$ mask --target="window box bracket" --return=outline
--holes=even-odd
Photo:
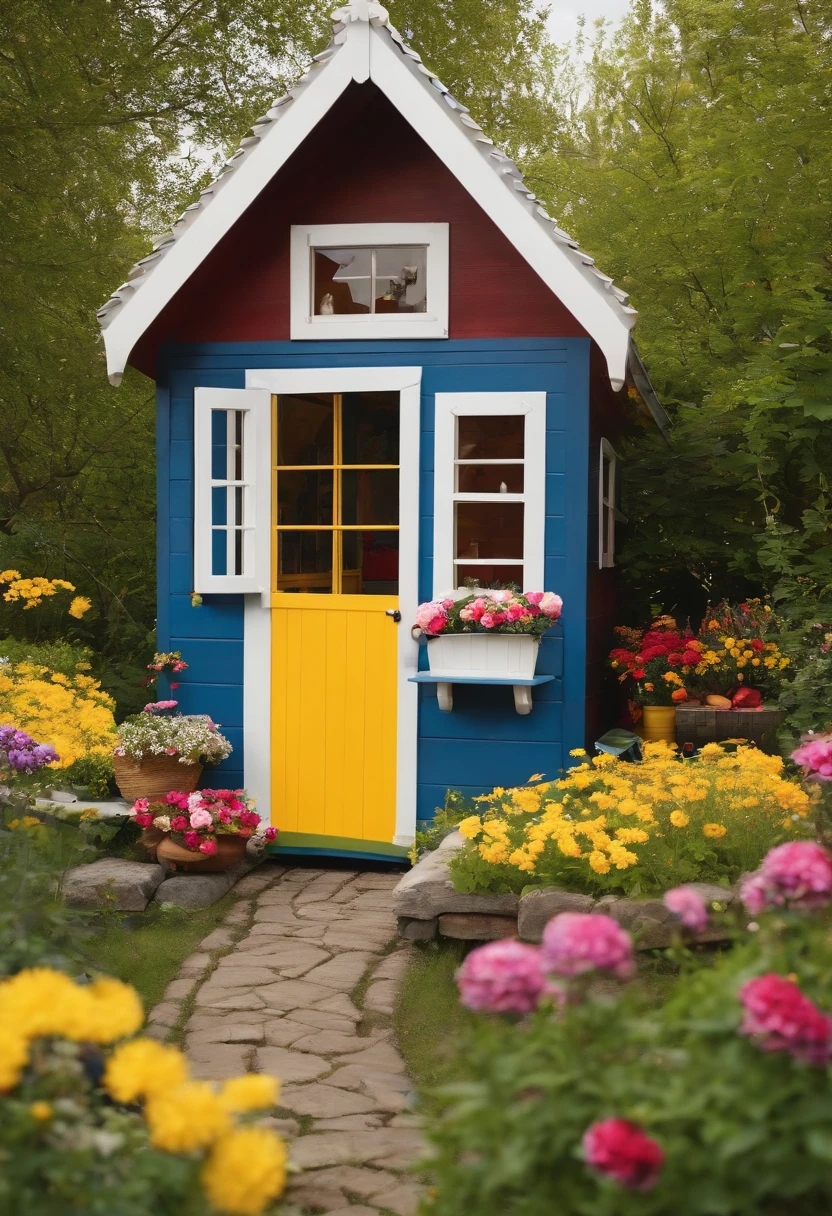
[[[539,675],[528,679],[502,678],[489,676],[475,677],[460,677],[450,680],[445,676],[432,675],[429,671],[409,677],[409,682],[420,684],[433,684],[437,686],[437,697],[440,710],[450,713],[453,709],[453,683],[488,685],[510,685],[513,689],[516,713],[524,716],[530,714],[532,709],[532,687],[553,681],[556,677],[552,675]]]

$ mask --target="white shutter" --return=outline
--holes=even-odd
[[[201,593],[267,592],[270,586],[271,442],[271,395],[268,390],[195,388],[194,553],[194,590]]]

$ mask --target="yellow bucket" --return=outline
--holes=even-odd
[[[666,741],[670,743],[676,743],[676,706],[643,706],[643,738],[647,741]]]

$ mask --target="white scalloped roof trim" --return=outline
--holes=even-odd
[[[198,199],[187,207],[168,231],[153,240],[152,252],[132,266],[125,283],[121,284],[97,313],[102,330],[108,326],[125,304],[143,285],[184,231],[218,195],[228,178],[259,144],[261,134],[279,120],[317,72],[330,61],[344,43],[348,24],[363,21],[384,30],[398,48],[411,71],[422,75],[435,92],[437,102],[446,106],[448,117],[463,129],[492,167],[496,178],[515,194],[519,202],[531,213],[553,241],[564,247],[582,274],[596,288],[606,304],[618,309],[631,327],[638,312],[629,306],[629,294],[614,285],[613,280],[596,267],[592,258],[580,249],[578,243],[557,224],[524,181],[521,171],[513,160],[496,146],[472,117],[467,107],[451,95],[446,86],[424,65],[418,52],[409,47],[391,23],[386,8],[370,0],[353,0],[333,12],[333,35],[326,49],[314,57],[307,70],[284,96],[277,99],[266,113],[256,120],[238,148],[223,165],[215,181],[200,193]]]

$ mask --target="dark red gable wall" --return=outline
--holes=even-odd
[[[450,338],[489,338],[586,336],[583,329],[423,141],[372,84],[352,85],[163,311],[134,350],[131,363],[153,376],[160,342],[287,340],[290,336],[289,303],[289,227],[296,224],[395,222],[447,222],[450,226]]]

